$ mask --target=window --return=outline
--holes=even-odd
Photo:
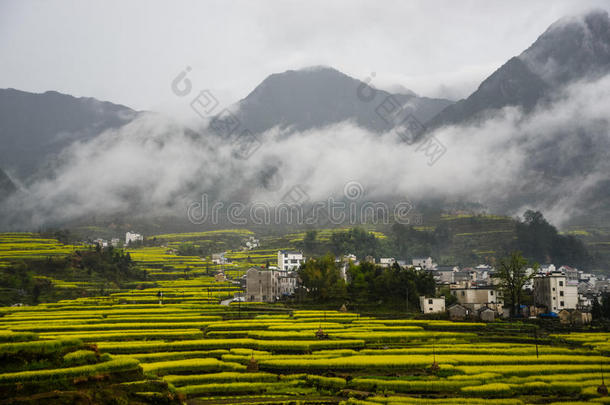
[[[463,290],[461,293],[462,296],[465,296],[465,292]]]
[[[559,294],[562,298],[564,296],[564,292],[562,289],[559,293]]]
[[[556,290],[554,286],[552,289],[552,291],[555,291]]]
[[[433,308],[431,307],[430,306],[429,311],[433,311]]]
[[[563,286],[563,281],[559,281],[559,286]]]
[[[431,299],[429,299],[428,302],[431,306],[433,304],[433,300]]]
[[[564,301],[560,301],[560,306],[564,306],[564,304],[565,306]]]
[[[494,290],[490,291],[490,295],[494,296],[492,295],[494,295],[494,291],[492,291]]]

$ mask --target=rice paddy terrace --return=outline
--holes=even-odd
[[[138,303],[120,304],[103,297],[71,300],[37,306],[0,308],[0,403],[104,403],[109,395],[121,403],[292,403],[405,404],[477,404],[610,403],[609,399],[596,393],[601,381],[600,368],[610,367],[610,334],[574,333],[541,337],[537,356],[531,333],[519,331],[514,325],[403,319],[378,319],[337,311],[291,311],[279,305],[246,304],[223,306],[196,299],[160,304]],[[134,290],[133,303],[140,298]]]
[[[0,307],[0,404],[148,403],[163,404],[307,403],[314,404],[548,404],[610,403],[609,398],[598,394],[602,369],[610,367],[610,333],[571,333],[539,337],[537,351],[531,327],[505,323],[480,323],[403,319],[380,319],[347,312],[294,310],[280,305],[248,303],[218,304],[242,290],[230,281],[216,281],[212,275],[218,268],[237,277],[249,265],[273,260],[275,253],[270,248],[246,251],[226,249],[232,265],[215,265],[198,256],[178,256],[169,245],[128,250],[133,261],[148,274],[147,280],[97,296],[95,283],[79,279],[67,280],[51,279],[55,288],[79,288],[87,293],[80,297],[32,306]],[[0,234],[0,267],[7,267],[16,260],[67,256],[83,246],[69,246],[31,234]],[[193,241],[222,236],[196,234],[186,237]],[[165,236],[168,245],[185,238],[180,234]]]

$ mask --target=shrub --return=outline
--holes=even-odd
[[[187,395],[189,397],[200,395],[221,394],[251,394],[262,393],[274,384],[267,383],[239,382],[237,383],[213,384],[193,385],[177,388],[177,392]]]
[[[220,372],[222,373],[217,373],[194,375],[167,375],[162,378],[177,387],[180,386],[198,384],[225,383],[234,382],[273,382],[278,380],[278,376],[270,373],[259,373]]]
[[[467,380],[469,381],[451,380],[387,380],[363,378],[355,378],[349,384],[359,389],[370,390],[390,390],[398,392],[454,392],[465,386],[479,383],[479,381]]]
[[[0,342],[17,342],[32,341],[37,339],[39,337],[35,333],[29,332],[15,332],[8,330],[0,330]]]
[[[73,338],[67,338],[65,339],[21,342],[0,344],[0,359],[5,359],[9,357],[20,357],[43,356],[53,355],[60,351],[73,350],[82,346],[83,342],[79,339]]]
[[[143,364],[142,367],[145,373],[153,373],[159,375],[184,372],[190,373],[205,372],[213,372],[229,370],[232,371],[245,371],[246,367],[236,363],[223,362],[213,358],[193,358],[193,359],[159,362]]]
[[[464,394],[476,396],[507,396],[513,393],[510,384],[500,383],[492,383],[490,384],[478,385],[462,387],[461,390]]]
[[[87,376],[102,373],[109,373],[120,372],[139,369],[139,362],[134,359],[124,358],[126,359],[114,359],[107,362],[90,365],[66,368],[44,370],[28,371],[13,373],[0,374],[0,384],[13,383],[19,383],[50,380],[70,378]]]
[[[309,384],[318,387],[330,389],[339,390],[346,386],[346,380],[342,378],[334,377],[326,377],[315,375],[307,375],[306,380]]]
[[[96,353],[90,350],[77,350],[79,351],[72,352],[64,355],[63,360],[66,365],[73,366],[96,363],[98,361],[98,357]]]

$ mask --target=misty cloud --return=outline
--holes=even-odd
[[[610,109],[610,75],[597,80],[574,83],[555,94],[552,99],[527,115],[517,108],[509,107],[495,112],[477,124],[443,127],[430,134],[446,147],[446,153],[432,166],[418,144],[408,145],[393,130],[381,135],[370,133],[347,121],[321,129],[288,134],[276,128],[260,135],[262,145],[248,160],[235,157],[235,146],[205,131],[196,134],[177,123],[155,114],[146,114],[120,129],[106,132],[91,141],[74,144],[63,152],[58,166],[46,178],[36,182],[13,197],[10,204],[15,208],[4,218],[25,215],[31,226],[72,220],[85,215],[108,215],[127,211],[134,215],[170,215],[185,216],[188,204],[201,198],[202,192],[219,201],[261,201],[272,205],[281,203],[283,194],[298,184],[315,201],[342,197],[344,185],[351,180],[363,185],[365,199],[371,201],[397,197],[417,204],[431,198],[480,202],[494,212],[517,214],[527,208],[541,209],[555,223],[563,222],[586,209],[587,196],[609,178],[608,147],[610,143],[610,126],[607,113]],[[571,168],[572,175],[564,176],[567,165]]]

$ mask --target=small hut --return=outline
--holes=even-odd
[[[468,309],[459,304],[454,304],[448,308],[449,316],[450,320],[461,320],[465,319],[468,315]]]
[[[585,312],[578,310],[574,310],[571,314],[571,322],[575,325],[582,325],[589,324],[591,320],[591,314],[587,312]]]
[[[566,309],[562,309],[558,314],[559,319],[561,324],[570,324],[571,322],[571,312]]]
[[[493,322],[495,319],[495,311],[491,309],[488,307],[484,307],[479,310],[478,315],[479,319],[484,322]]]

